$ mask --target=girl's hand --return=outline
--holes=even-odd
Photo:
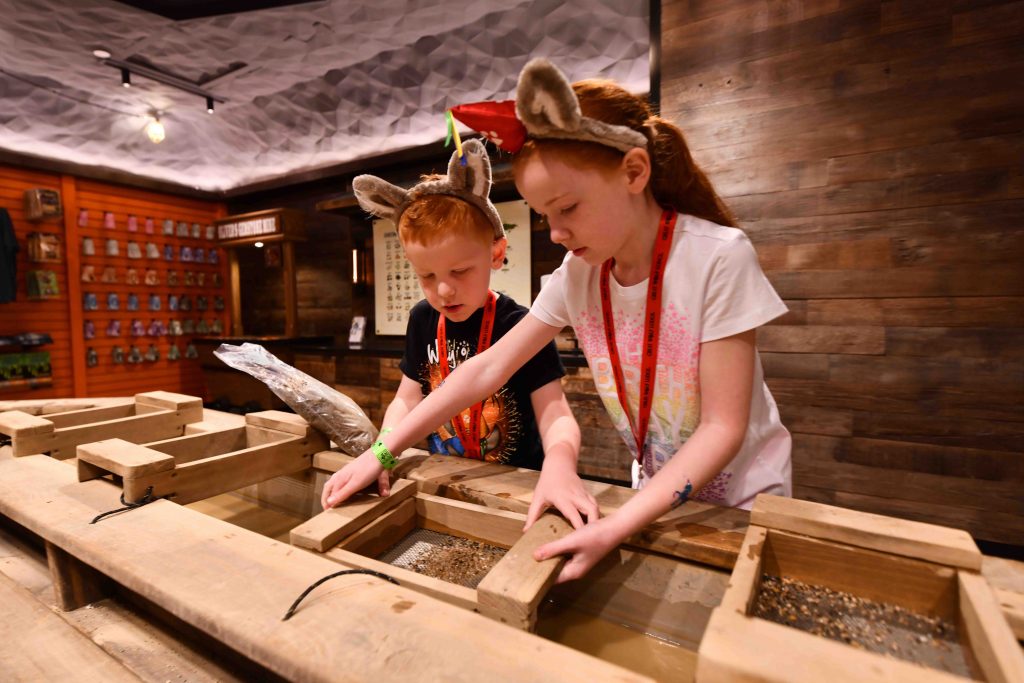
[[[353,461],[340,470],[333,474],[323,487],[321,498],[322,507],[326,509],[336,506],[370,484],[376,479],[381,479],[389,474],[382,466],[372,451],[367,450]],[[381,495],[386,495],[382,486]]]
[[[570,559],[563,566],[555,583],[563,583],[584,576],[592,567],[622,541],[613,516],[592,522],[564,537],[541,546],[534,551],[534,560],[541,561],[557,555],[569,555]]]
[[[524,528],[525,533],[549,507],[554,507],[578,530],[584,526],[583,515],[588,524],[597,520],[599,516],[599,508],[595,498],[585,489],[581,480],[573,468],[559,466],[550,466],[543,469],[534,492]]]

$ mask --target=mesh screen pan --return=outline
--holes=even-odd
[[[444,544],[446,540],[458,537],[418,527],[381,555],[377,559],[388,564],[412,571],[416,571],[414,565],[422,557],[436,548]],[[486,574],[485,572],[472,576],[467,576],[455,583],[470,588],[476,588]]]

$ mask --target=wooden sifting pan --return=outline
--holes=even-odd
[[[533,549],[572,531],[567,522],[554,515],[545,515],[524,534],[525,515],[452,500],[418,492],[416,483],[404,480],[395,483],[390,496],[383,498],[361,493],[338,508],[327,510],[291,531],[291,544],[317,551],[348,567],[374,570],[391,576],[403,585],[524,630],[533,630],[536,624],[537,608],[554,581],[564,561],[562,557],[536,562],[533,558]],[[508,550],[474,588],[425,575],[379,559],[384,553],[412,535],[419,534],[419,529],[480,542]]]

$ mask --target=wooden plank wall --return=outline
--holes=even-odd
[[[50,174],[0,165],[0,204],[11,213],[22,250],[18,256],[18,297],[13,304],[0,305],[0,335],[26,331],[49,332],[55,344],[43,348],[51,352],[54,379],[52,387],[41,389],[17,389],[0,392],[4,399],[82,396],[120,396],[158,389],[205,397],[205,389],[198,360],[167,360],[171,337],[142,337],[137,340],[127,335],[131,319],[138,318],[147,326],[152,319],[161,319],[166,325],[172,317],[212,320],[216,314],[227,328],[231,313],[213,311],[213,297],[220,293],[230,305],[226,284],[219,289],[212,286],[212,272],[220,272],[224,284],[228,274],[222,249],[218,266],[179,262],[180,245],[209,246],[204,236],[199,240],[162,236],[160,227],[164,218],[206,225],[225,212],[219,203],[174,196],[63,175]],[[25,272],[37,266],[28,262],[26,236],[34,231],[59,233],[63,241],[63,262],[40,265],[57,271],[61,294],[58,300],[41,302],[25,300]],[[24,217],[22,191],[32,188],[49,188],[61,191],[64,211],[63,218],[31,222]],[[155,363],[114,365],[111,361],[111,348],[119,344],[126,350],[136,341],[143,352],[154,341],[162,357]],[[95,266],[97,281],[105,265],[115,266],[119,284],[81,283],[81,267],[85,261]],[[162,255],[158,260],[126,258],[127,240],[136,240],[144,252],[147,241],[158,243]],[[168,311],[167,304],[170,293],[190,295],[194,309],[189,313]],[[89,313],[82,311],[82,291],[96,292],[100,301],[100,311]],[[205,287],[184,286],[184,270],[207,272]],[[122,321],[122,337],[108,338],[104,331],[111,317]],[[160,286],[141,285],[147,267],[159,270]],[[103,244],[110,237],[118,240],[120,256],[106,257]],[[106,309],[107,292],[118,292],[121,310],[112,313]],[[139,312],[125,311],[127,292],[136,292],[140,300]],[[150,293],[160,294],[163,306],[159,312],[149,312],[146,302]],[[92,237],[97,252],[94,257],[82,256],[82,237]],[[96,338],[85,341],[82,327],[86,318],[95,321]],[[96,347],[100,365],[86,368],[85,355],[88,347]],[[210,308],[203,314],[195,309],[196,295],[207,295]],[[140,285],[130,286],[124,281],[129,267],[137,268]],[[114,212],[116,227],[113,231],[103,227],[104,210]],[[162,254],[164,244],[173,244],[175,261],[166,263]],[[154,236],[144,233],[144,219],[149,215],[156,221]],[[178,271],[180,286],[167,286],[167,272],[172,269]],[[138,217],[138,233],[127,232],[128,214]],[[88,209],[87,225],[78,226],[79,208]],[[176,340],[182,353],[188,341],[188,336]]]
[[[662,3],[662,111],[682,126],[693,152],[757,246],[763,268],[792,311],[758,335],[768,381],[794,437],[794,484],[797,497],[963,528],[982,539],[1024,545],[1024,411],[1024,172],[1024,2],[924,0],[684,0]]]

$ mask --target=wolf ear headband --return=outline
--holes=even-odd
[[[500,148],[513,153],[520,150],[528,137],[540,139],[563,139],[593,142],[626,152],[634,148],[647,148],[646,135],[626,126],[609,124],[589,117],[582,116],[578,100],[567,78],[546,59],[537,58],[530,61],[520,73],[515,101],[471,103],[454,107],[449,111],[452,116],[480,133]],[[450,121],[450,128],[454,130],[454,123]]]
[[[360,175],[353,179],[352,185],[357,201],[364,210],[378,217],[392,220],[397,226],[403,212],[415,201],[427,195],[447,195],[457,197],[480,209],[488,219],[493,227],[495,240],[505,236],[504,228],[498,212],[488,198],[492,182],[491,165],[483,143],[478,140],[469,140],[461,145],[461,154],[458,150],[450,160],[446,177],[423,181],[407,190],[373,175]]]

